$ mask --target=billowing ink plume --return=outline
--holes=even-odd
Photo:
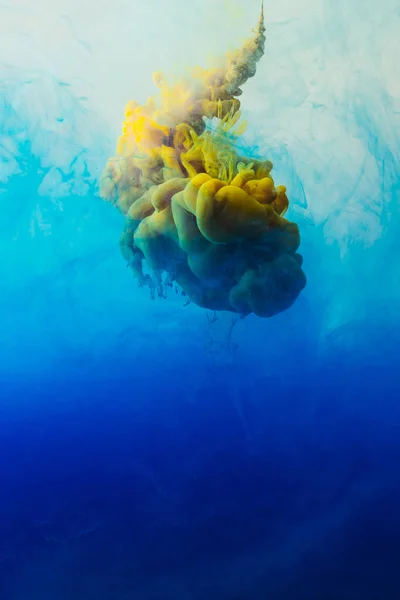
[[[112,201],[126,216],[126,226],[121,238],[122,253],[137,280],[163,296],[167,285],[177,284],[190,299],[200,306],[216,310],[224,310],[246,315],[252,312],[262,317],[269,317],[290,307],[306,284],[301,257],[297,252],[300,241],[298,226],[283,218],[289,205],[285,186],[276,186],[271,175],[272,163],[238,155],[236,140],[245,131],[245,123],[239,124],[241,86],[256,73],[256,65],[264,53],[265,39],[264,17],[262,11],[253,37],[238,50],[227,55],[221,66],[209,70],[198,68],[191,73],[191,78],[171,85],[161,73],[154,74],[154,80],[160,91],[159,99],[150,98],[144,107],[132,101],[126,107],[123,131],[118,141],[116,155],[109,160],[101,181],[102,198]]]

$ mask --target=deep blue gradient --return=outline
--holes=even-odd
[[[173,291],[168,299],[151,302],[146,291],[137,289],[119,255],[118,238],[124,221],[114,208],[98,199],[97,176],[113,147],[96,119],[65,85],[46,75],[11,73],[2,90],[1,122],[0,271],[0,600],[398,600],[400,596],[400,470],[399,295],[398,147],[366,104],[351,112],[368,159],[375,161],[383,204],[379,207],[356,186],[352,188],[352,206],[348,208],[348,188],[334,192],[344,200],[321,222],[308,213],[303,184],[287,147],[271,151],[293,196],[292,217],[300,223],[308,286],[293,308],[269,321],[250,317],[233,324],[229,315],[214,316],[191,305],[184,307],[184,299]],[[310,161],[308,190],[320,175]]]
[[[8,387],[10,405],[1,411],[1,553],[2,599],[43,598],[250,598],[397,598],[400,592],[398,576],[400,523],[399,438],[400,417],[398,403],[400,388],[391,369],[380,367],[372,370],[364,368],[319,370],[289,381],[267,375],[248,387],[241,378],[211,377],[189,395],[181,384],[193,385],[189,376],[179,383],[166,373],[156,381],[149,375],[134,385],[131,377],[114,380],[102,376],[95,381],[48,381],[45,392],[43,382]],[[233,398],[232,384],[238,392]]]

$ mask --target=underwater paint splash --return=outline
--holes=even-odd
[[[171,85],[161,73],[154,73],[154,81],[160,91],[160,103],[151,97],[143,107],[132,100],[126,107],[122,134],[117,142],[116,155],[108,161],[100,186],[102,197],[116,205],[127,218],[120,242],[122,254],[140,285],[149,285],[152,295],[165,296],[165,286],[177,284],[195,304],[213,310],[234,312],[243,316],[253,313],[261,317],[270,317],[289,308],[307,283],[302,268],[303,259],[297,252],[300,242],[298,226],[284,218],[289,205],[285,186],[276,186],[271,175],[272,162],[238,154],[237,141],[246,128],[246,122],[238,125],[241,115],[240,106],[241,85],[255,75],[257,63],[264,53],[265,39],[263,8],[253,37],[235,52],[228,54],[221,65],[212,69],[194,69],[189,80]]]
[[[55,53],[37,69],[10,70],[0,87],[0,175],[1,235],[0,384],[3,451],[0,557],[0,598],[18,598],[189,598],[333,598],[399,598],[398,425],[399,310],[399,95],[394,72],[399,20],[393,0],[359,5],[342,0],[290,0],[268,5],[268,60],[257,61],[257,75],[243,86],[242,113],[249,121],[245,146],[238,122],[231,128],[217,114],[199,131],[195,120],[187,122],[185,91],[203,93],[201,70],[178,89],[157,76],[162,100],[174,87],[185,105],[175,102],[173,91],[168,109],[177,120],[156,123],[171,128],[185,122],[199,138],[216,140],[226,149],[211,176],[230,185],[230,152],[234,147],[246,165],[264,155],[274,163],[274,180],[287,186],[291,212],[280,214],[299,225],[307,285],[291,309],[268,320],[228,313],[214,315],[192,304],[181,311],[182,298],[167,289],[165,275],[142,258],[143,276],[163,294],[168,290],[168,302],[148,302],[148,288],[133,289],[116,241],[131,208],[118,209],[98,199],[96,183],[112,147],[106,121],[129,98],[149,95],[143,73],[175,64],[171,48],[191,64],[201,64],[202,57],[190,54],[194,46],[216,52],[236,37],[225,21],[219,30],[218,3],[119,2],[83,6],[78,0],[53,0],[29,26],[49,45],[40,28],[61,1],[76,16],[74,27],[93,48],[93,68],[73,73],[98,82],[81,102],[69,70],[81,69],[84,61],[73,59],[73,46],[60,36],[67,73],[57,63],[50,78]],[[161,163],[162,183],[154,182],[154,194],[175,179],[193,181],[198,175],[168,177],[168,165]],[[19,43],[24,60],[36,60],[29,35]],[[88,108],[94,104],[101,108],[100,123]],[[215,278],[217,286],[224,272],[219,267]],[[21,31],[22,10],[14,31]],[[3,53],[14,61],[14,50]],[[0,31],[5,21],[0,7]]]

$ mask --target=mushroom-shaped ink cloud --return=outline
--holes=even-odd
[[[190,80],[170,85],[161,73],[156,73],[153,78],[159,90],[159,99],[150,98],[144,106],[131,101],[126,108],[122,134],[118,140],[115,157],[109,159],[101,178],[100,189],[102,198],[115,204],[126,217],[126,224],[120,240],[121,252],[140,285],[149,285],[152,294],[165,295],[165,286],[174,283],[195,303],[203,308],[269,317],[290,308],[306,284],[301,257],[297,252],[300,242],[298,226],[284,218],[289,205],[285,186],[276,186],[271,175],[272,162],[239,155],[237,141],[244,131],[244,125],[239,125],[241,86],[256,73],[256,64],[264,54],[265,36],[264,18],[262,12],[253,37],[238,50],[226,56],[223,66],[209,70],[195,69]]]

